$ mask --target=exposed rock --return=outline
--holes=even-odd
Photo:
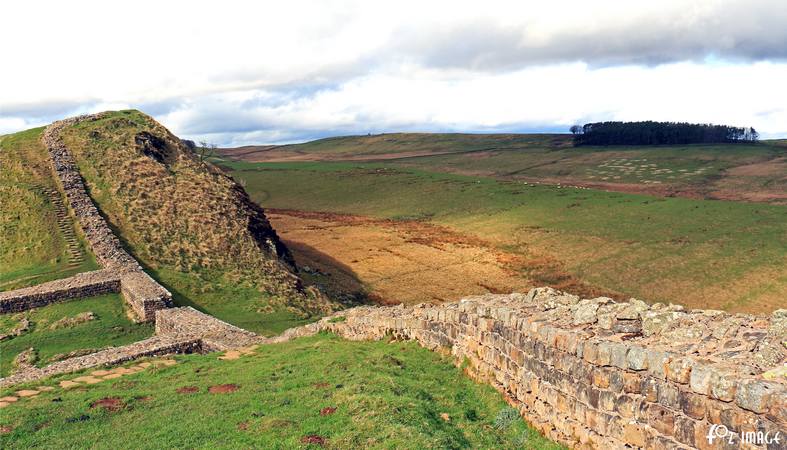
[[[13,361],[13,365],[20,370],[26,369],[34,366],[38,359],[38,355],[36,350],[31,347],[21,352],[15,357]]]
[[[49,329],[54,330],[62,328],[67,328],[75,326],[79,324],[94,320],[98,317],[92,312],[88,311],[79,314],[73,317],[65,317],[54,322],[49,326]]]

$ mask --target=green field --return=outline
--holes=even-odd
[[[43,393],[32,399],[24,399],[4,409],[0,424],[8,433],[0,434],[1,448],[196,448],[321,448],[317,444],[303,443],[304,437],[323,438],[325,448],[495,448],[560,449],[518,420],[502,420],[508,407],[498,393],[488,386],[475,384],[445,358],[412,343],[352,342],[325,334],[286,343],[259,347],[256,354],[229,361],[216,360],[216,355],[178,357],[178,365],[154,369],[85,387]],[[117,399],[114,412],[90,405],[104,398]],[[209,386],[235,384],[238,390],[227,393],[208,393]],[[197,392],[178,394],[178,388],[191,387]]]
[[[523,253],[547,253],[559,259],[571,273],[595,286],[650,301],[674,302],[696,307],[727,309],[731,311],[768,311],[784,306],[787,280],[787,207],[767,204],[670,198],[533,184],[519,181],[457,175],[397,167],[389,163],[311,162],[297,163],[260,163],[224,162],[234,177],[242,181],[254,199],[266,207],[347,213],[387,218],[428,220],[490,240],[502,248]]]
[[[48,154],[40,140],[43,127],[1,137],[0,143],[0,230],[0,291],[10,290],[70,276],[99,267],[86,249],[82,238],[73,228],[71,221],[67,220],[71,235],[74,239],[72,246],[81,254],[82,261],[69,262],[68,243],[58,224],[55,206],[43,190],[57,188],[49,164]]]
[[[19,353],[29,348],[34,348],[38,355],[37,366],[41,367],[53,362],[52,356],[87,349],[98,349],[109,346],[118,346],[141,340],[153,334],[153,325],[133,323],[126,315],[122,298],[117,294],[111,294],[53,304],[21,313],[0,315],[0,334],[6,334],[17,325],[22,317],[26,317],[31,323],[30,330],[23,334],[0,342],[0,376],[7,376],[13,369],[12,362]],[[73,317],[86,312],[93,312],[97,319],[68,326],[59,327],[53,324],[59,320]]]
[[[711,145],[572,147],[570,135],[394,133],[380,135],[327,138],[301,144],[261,147],[247,147],[221,150],[225,156],[252,162],[337,161],[385,160],[388,166],[471,175],[488,176],[504,179],[546,180],[552,183],[576,183],[637,189],[661,193],[668,192],[686,196],[787,203],[787,150],[782,141],[765,141],[755,144],[721,144]]]

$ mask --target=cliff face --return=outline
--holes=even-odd
[[[185,282],[188,297],[204,292],[215,292],[222,287],[256,289],[265,299],[247,308],[248,312],[270,312],[283,308],[307,314],[328,312],[331,308],[321,296],[303,291],[291,254],[271,226],[262,208],[252,202],[242,187],[222,172],[203,160],[195,151],[151,118],[136,110],[98,114],[62,130],[63,140],[70,150],[93,198],[108,221],[143,265],[159,273],[174,273]],[[238,295],[215,296],[219,301],[236,302]]]

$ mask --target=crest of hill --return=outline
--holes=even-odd
[[[319,293],[303,289],[290,252],[279,239],[261,208],[250,200],[244,189],[221,171],[201,159],[178,138],[150,117],[137,110],[102,113],[95,118],[64,129],[63,139],[75,158],[92,196],[105,216],[135,255],[185,303],[195,304],[229,321],[255,313],[264,314],[287,310],[301,317],[328,312],[332,307]],[[225,306],[210,303],[246,303],[231,311]],[[260,328],[243,322],[249,328]]]
[[[534,148],[545,149],[559,149],[573,146],[571,135],[561,134],[480,134],[458,133],[383,133],[383,134],[331,137],[298,144],[249,146],[221,149],[220,153],[227,157],[251,162],[274,161],[388,160],[500,150],[524,150]]]

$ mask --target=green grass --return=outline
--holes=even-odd
[[[269,300],[266,295],[253,286],[229,282],[220,274],[211,278],[197,277],[167,268],[150,271],[154,277],[167,286],[173,295],[173,299],[178,306],[189,306],[245,329],[267,336],[277,335],[289,328],[307,324],[315,319],[310,317],[306,318],[286,309],[280,308],[271,309]]]
[[[351,342],[323,334],[286,343],[259,347],[257,354],[232,361],[218,361],[215,355],[177,357],[181,363],[82,388],[41,394],[35,399],[19,401],[5,410],[13,413],[0,415],[0,424],[14,429],[0,438],[1,448],[176,448],[307,448],[300,440],[309,434],[326,438],[326,448],[499,448],[560,449],[518,420],[501,429],[494,428],[497,416],[507,407],[500,395],[490,387],[474,383],[447,359],[411,343]],[[119,397],[124,407],[112,413],[89,405],[105,397]],[[213,394],[206,392],[211,385],[236,384],[240,388],[233,393]],[[199,387],[198,393],[177,394],[175,390],[186,385]],[[330,407],[337,408],[333,414],[321,415],[321,410]],[[447,413],[448,422],[440,416]]]
[[[426,219],[489,239],[507,248],[525,252],[549,252],[555,254],[571,272],[594,285],[651,301],[664,301],[739,311],[765,311],[778,307],[787,292],[787,273],[782,269],[787,261],[787,207],[765,204],[668,198],[530,184],[516,181],[438,173],[381,164],[312,162],[308,163],[248,163],[226,162],[234,177],[243,181],[254,199],[267,207],[338,212],[389,218],[415,217]]]
[[[544,179],[594,183],[634,183],[654,186],[665,185],[699,195],[712,195],[718,188],[739,195],[732,198],[748,198],[745,194],[761,191],[777,192],[787,188],[787,180],[779,173],[759,176],[731,176],[735,183],[727,183],[728,171],[737,166],[764,162],[787,156],[787,150],[781,141],[765,141],[755,144],[708,144],[669,146],[642,146],[572,147],[570,135],[550,134],[466,134],[394,133],[369,136],[346,136],[318,140],[301,144],[279,146],[272,150],[277,157],[293,157],[331,161],[370,159],[385,157],[389,166],[462,174],[479,175],[510,179]],[[253,157],[252,148],[243,148],[236,155],[242,158]]]
[[[476,134],[450,133],[385,133],[387,134],[364,136],[347,136],[327,138],[304,143],[281,146],[276,149],[296,153],[302,153],[336,157],[372,156],[385,154],[417,152],[438,153],[462,153],[492,150],[520,150],[536,148],[547,149],[555,149],[571,145],[570,136],[554,134]]]
[[[153,334],[153,327],[149,324],[135,324],[126,316],[122,298],[117,294],[105,295],[53,304],[25,312],[0,316],[0,333],[6,333],[15,327],[21,317],[27,317],[32,323],[29,331],[19,336],[0,342],[0,375],[7,376],[12,370],[12,362],[17,354],[31,347],[38,352],[38,366],[44,366],[51,362],[52,356],[82,349],[95,349],[111,346],[125,345],[145,338]],[[97,319],[65,328],[50,329],[51,324],[66,317],[72,317],[87,311],[93,312]]]
[[[40,140],[43,127],[5,136],[0,143],[0,250],[0,291],[16,289],[70,276],[99,267],[86,249],[81,237],[77,234],[81,251],[87,258],[77,266],[69,266],[66,242],[56,223],[55,209],[47,196],[41,192],[41,188],[56,188],[49,165],[48,155]]]

